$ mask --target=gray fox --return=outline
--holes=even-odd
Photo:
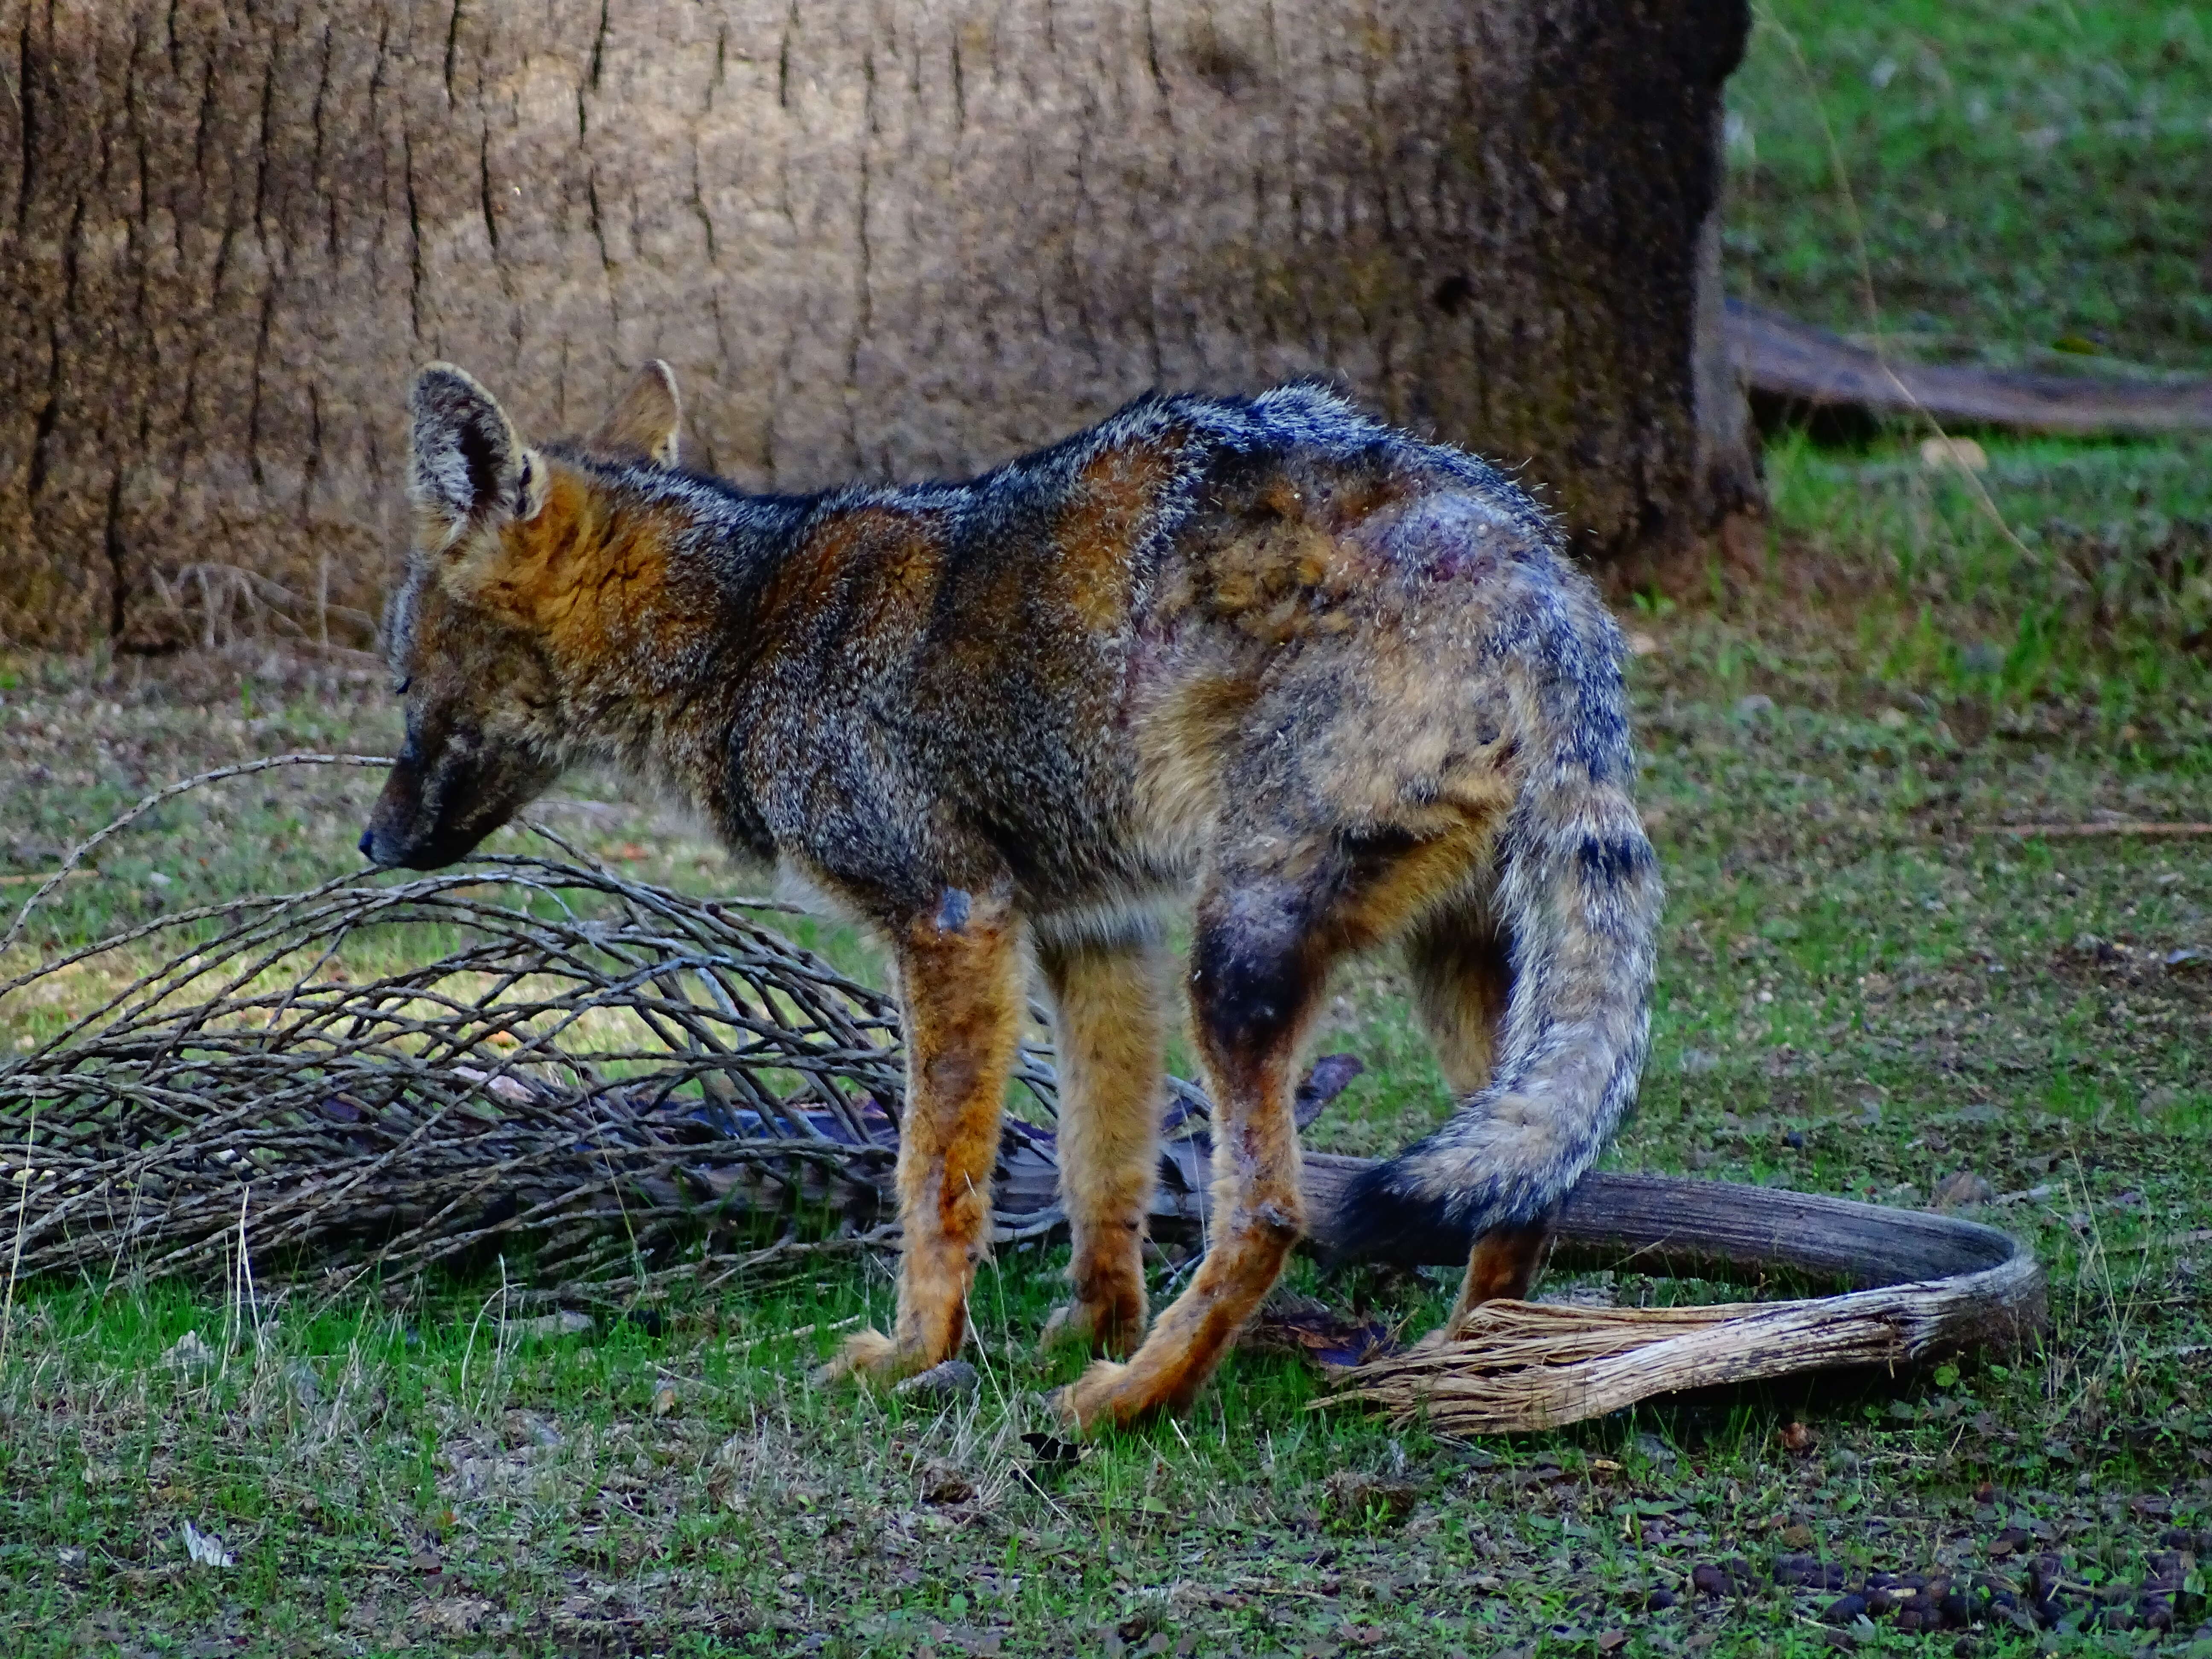
[[[874,928],[894,957],[910,1069],[896,1182],[903,1248],[895,1327],[853,1337],[842,1366],[887,1380],[942,1362],[963,1343],[969,1282],[990,1239],[989,1186],[1032,962],[1055,1009],[1073,1296],[1051,1328],[1104,1355],[1058,1400],[1083,1427],[1187,1407],[1272,1284],[1304,1222],[1292,1103],[1296,1059],[1334,963],[1348,952],[1399,943],[1458,1106],[1448,1123],[1360,1182],[1347,1219],[1353,1248],[1377,1252],[1446,1222],[1477,1235],[1455,1319],[1484,1297],[1525,1291],[1554,1206],[1596,1158],[1633,1096],[1644,1053],[1661,881],[1635,808],[1617,626],[1529,497],[1480,460],[1386,428],[1320,386],[1291,384],[1250,398],[1146,395],[1089,429],[969,481],[764,496],[679,468],[676,386],[656,362],[592,435],[530,447],[485,389],[451,365],[425,368],[411,389],[414,550],[387,623],[392,664],[405,697],[406,738],[361,845],[375,863],[429,868],[461,857],[575,761],[592,757],[667,782],[706,811],[732,848],[780,861]],[[1211,1249],[1187,1287],[1149,1326],[1139,1243],[1157,1165],[1165,1019],[1163,906],[1194,904],[1187,986],[1193,1041],[1218,1110]]]

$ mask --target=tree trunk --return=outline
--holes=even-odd
[[[316,635],[359,643],[402,545],[403,390],[418,362],[442,356],[468,367],[540,436],[586,426],[641,358],[666,357],[688,399],[687,461],[764,489],[973,470],[1093,420],[1146,386],[1248,391],[1291,375],[1330,375],[1382,414],[1516,465],[1598,558],[1695,537],[1753,491],[1738,389],[1720,343],[1717,230],[1719,94],[1747,31],[1746,0],[1091,0],[1091,3],[611,0],[602,6],[188,0],[15,0],[0,40],[0,176],[15,183],[0,277],[0,638],[46,646],[169,644],[240,603],[270,606]]]

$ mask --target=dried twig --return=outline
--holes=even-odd
[[[62,866],[27,899],[4,935],[0,935],[0,953],[3,953],[16,939],[32,911],[63,881],[70,878],[93,850],[151,811],[176,796],[211,783],[278,768],[300,765],[331,765],[383,768],[392,765],[392,757],[301,752],[274,757],[214,769],[177,781],[151,793],[70,851]],[[0,987],[0,996],[24,981]]]

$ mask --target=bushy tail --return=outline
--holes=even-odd
[[[1649,1001],[1662,884],[1631,795],[1635,763],[1626,721],[1619,631],[1590,595],[1588,608],[1569,603],[1524,633],[1504,665],[1515,686],[1522,772],[1498,852],[1498,885],[1492,913],[1508,931],[1513,976],[1504,1026],[1489,1084],[1462,1099],[1441,1128],[1364,1176],[1347,1194],[1335,1242],[1338,1255],[1435,1261],[1439,1244],[1503,1226],[1528,1225],[1549,1213],[1596,1160],[1634,1098],[1648,1043]]]

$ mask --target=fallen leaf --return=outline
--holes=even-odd
[[[1240,1346],[1295,1354],[1308,1358],[1328,1375],[1344,1370],[1398,1351],[1389,1326],[1379,1319],[1362,1320],[1338,1313],[1317,1300],[1280,1292],[1271,1298],[1240,1339]]]
[[[924,1474],[921,1495],[924,1504],[942,1506],[966,1503],[976,1495],[976,1487],[963,1472],[949,1465],[933,1464]]]
[[[410,1611],[411,1621],[435,1634],[452,1638],[474,1633],[494,1610],[489,1601],[467,1597],[436,1597],[418,1601]]]
[[[1047,1432],[1033,1431],[1023,1434],[1020,1438],[1030,1449],[1038,1468],[1064,1468],[1081,1461],[1085,1449],[1080,1444]]]

